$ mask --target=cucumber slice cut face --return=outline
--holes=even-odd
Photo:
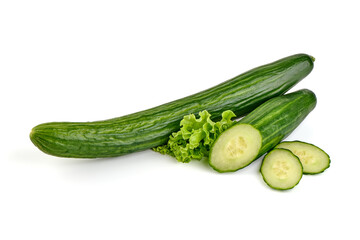
[[[303,174],[303,168],[299,158],[294,155],[291,151],[284,149],[274,149],[267,154],[264,158],[261,167],[260,171],[264,180],[267,184],[269,186],[274,189],[283,190],[291,189],[297,185],[301,179]]]
[[[276,148],[281,148],[290,150],[291,152],[299,158],[303,166],[303,170],[304,174],[317,174],[322,172],[329,168],[330,164],[330,159],[329,155],[324,152],[323,150],[316,146],[311,144],[299,141],[293,141],[289,142],[283,142],[277,145]]]
[[[252,126],[248,124],[237,124],[221,134],[214,144],[211,150],[209,159],[209,163],[213,168],[219,172],[224,172],[235,171],[246,166],[252,162],[257,156],[261,147],[262,143],[262,137],[260,133],[257,129]]]

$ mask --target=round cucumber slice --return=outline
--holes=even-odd
[[[260,170],[262,176],[267,185],[274,189],[283,190],[291,189],[297,185],[301,179],[303,174],[303,168],[299,158],[294,155],[291,151],[284,149],[274,149],[267,154],[264,158]]]
[[[277,145],[276,148],[281,148],[290,150],[294,154],[299,158],[303,166],[303,170],[304,174],[317,174],[325,171],[330,165],[330,158],[328,154],[318,147],[312,144],[304,142],[298,141],[291,141],[287,142],[283,142]]]
[[[252,126],[248,124],[237,124],[221,134],[214,144],[211,150],[209,158],[209,163],[216,171],[222,172],[235,171],[246,166],[252,162],[257,156],[261,147],[262,141],[262,137],[260,133],[257,129]]]

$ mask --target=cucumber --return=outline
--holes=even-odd
[[[298,141],[285,141],[287,142],[282,142],[275,147],[280,148],[291,150],[290,151],[299,158],[303,166],[303,170],[304,174],[316,174],[324,172],[328,168],[330,167],[330,158],[328,154],[324,151],[318,147],[312,144],[304,142]]]
[[[236,171],[246,166],[276,146],[279,142],[290,134],[305,118],[316,106],[316,96],[311,90],[303,89],[295,92],[273,98],[262,104],[249,114],[243,118],[236,124],[226,130],[218,137],[210,150],[209,159],[210,166],[219,172],[229,172]]]
[[[264,158],[260,170],[263,179],[267,185],[274,189],[281,190],[285,190],[290,189],[296,186],[300,181],[302,177],[303,173],[303,167],[298,157],[296,156],[290,151],[286,149],[279,149],[281,148],[270,151]]]
[[[179,130],[181,119],[186,115],[206,110],[211,113],[214,120],[221,118],[221,114],[226,110],[232,110],[238,117],[246,114],[262,103],[269,99],[283,94],[305,77],[312,71],[314,58],[305,54],[296,54],[253,69],[211,88],[184,98],[167,103],[153,108],[120,117],[102,121],[86,122],[54,122],[41,124],[33,128],[30,134],[30,139],[39,149],[48,154],[61,157],[86,158],[114,157],[129,153],[152,148],[166,143],[171,133]]]

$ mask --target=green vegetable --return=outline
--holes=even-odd
[[[248,115],[243,118],[235,125],[225,131],[219,136],[210,150],[209,163],[214,169],[220,172],[226,172],[235,171],[248,165],[259,157],[273,148],[283,139],[291,133],[305,118],[314,108],[316,104],[316,96],[312,91],[305,89],[271,99],[258,107]]]
[[[236,123],[230,119],[236,116],[232,111],[229,110],[222,113],[222,119],[217,122],[213,122],[210,118],[211,115],[206,110],[199,113],[199,118],[197,119],[195,115],[191,114],[184,117],[180,124],[181,128],[178,132],[174,132],[169,138],[169,140],[166,145],[155,147],[154,150],[163,154],[171,155],[181,162],[189,162],[193,159],[200,160],[205,157],[208,157],[210,148],[220,133]]]
[[[307,143],[299,141],[291,141],[283,142],[277,145],[276,148],[281,148],[290,150],[291,152],[299,158],[303,166],[303,170],[304,174],[316,174],[324,172],[330,165],[330,158],[328,154],[318,147],[312,144]]]
[[[274,189],[283,190],[291,189],[297,185],[301,179],[303,174],[303,168],[301,163],[298,157],[294,155],[291,151],[284,149],[275,149],[271,151],[264,157],[260,170],[262,176],[267,185]]]
[[[262,103],[269,99],[283,94],[311,72],[313,68],[313,58],[305,54],[298,54],[284,58],[272,63],[258,67],[211,88],[184,98],[146,110],[120,117],[102,121],[88,122],[54,122],[41,124],[33,128],[30,134],[30,139],[39,149],[48,154],[61,157],[86,158],[112,157],[152,148],[166,143],[171,133],[179,130],[179,124],[183,116],[205,110],[210,112],[214,120],[221,118],[222,111],[232,110],[238,117],[248,113]]]

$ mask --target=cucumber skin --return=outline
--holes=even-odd
[[[292,142],[298,143],[302,143],[313,146],[314,147],[318,149],[324,153],[327,157],[329,159],[329,163],[326,168],[325,168],[321,171],[315,173],[303,172],[304,175],[316,175],[322,173],[329,168],[331,164],[331,160],[330,157],[324,150],[317,146],[313,144],[306,142],[298,140],[293,140],[295,141],[283,141],[280,143],[294,143]],[[283,148],[279,147],[282,149],[285,149]]]
[[[255,68],[218,85],[198,93],[149,109],[120,117],[102,121],[86,122],[53,122],[41,124],[33,128],[30,134],[30,139],[39,149],[48,154],[60,157],[83,158],[91,158],[114,157],[155,147],[166,143],[170,134],[180,128],[179,124],[183,116],[203,110],[208,110],[212,115],[214,119],[220,118],[223,111],[232,110],[237,116],[241,116],[251,111],[259,105],[269,99],[283,94],[305,77],[312,71],[314,58],[305,54],[296,54],[262,66]]]
[[[272,151],[279,150],[279,149],[282,150],[290,152],[299,162],[302,170],[302,174],[303,176],[303,167],[299,158],[289,150],[288,149],[276,148],[268,152],[266,156],[264,156],[264,158],[260,168],[260,172],[264,181],[269,187],[273,189],[282,191],[289,190],[293,188],[298,185],[301,179],[302,179],[302,175],[296,184],[288,188],[279,188],[272,185],[267,181],[263,174],[262,170],[263,164],[267,155],[271,153]]]
[[[316,95],[311,91],[307,89],[304,89],[291,93],[271,99],[257,108],[248,115],[239,121],[239,123],[247,123],[259,130],[262,136],[262,146],[257,157],[259,157],[273,148],[283,139],[293,132],[295,129],[315,107],[317,102]]]
[[[215,170],[219,172],[233,172],[238,170],[247,166],[277,145],[280,141],[288,136],[306,117],[315,107],[317,100],[315,94],[311,91],[307,89],[303,89],[292,93],[272,98],[258,107],[253,111],[243,118],[236,124],[231,127],[233,127],[239,124],[249,124],[256,128],[260,133],[262,137],[262,145],[257,156],[248,164],[238,169],[223,171],[212,165],[211,160],[211,148],[209,156],[209,165]],[[223,132],[232,130],[230,128]]]

